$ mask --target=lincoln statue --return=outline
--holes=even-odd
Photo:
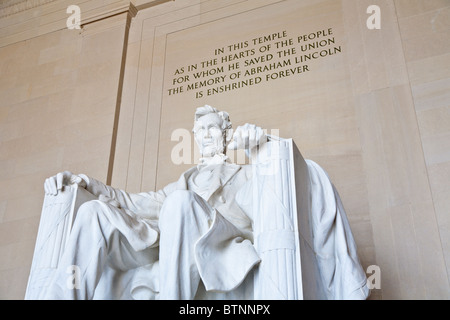
[[[67,186],[76,184],[94,196],[96,200],[87,201],[79,207],[59,262],[50,279],[42,299],[104,299],[120,297],[142,299],[193,299],[199,296],[199,290],[230,298],[246,280],[252,282],[249,275],[257,268],[262,259],[254,245],[254,219],[249,200],[253,194],[254,185],[252,165],[234,165],[226,155],[227,147],[234,150],[245,149],[248,155],[263,147],[270,140],[261,127],[249,124],[239,127],[233,132],[229,114],[209,106],[202,106],[195,111],[193,133],[201,155],[199,164],[184,172],[179,179],[160,190],[133,194],[107,185],[83,174],[75,174],[65,171],[47,179],[44,186],[46,197],[57,197]],[[319,225],[315,239],[322,240],[323,249],[317,249],[324,287],[329,298],[365,299],[368,294],[365,274],[357,259],[355,246],[345,216],[339,215],[339,207],[332,213],[339,218],[333,218],[325,231]],[[330,235],[338,232],[333,221],[340,222],[344,221],[342,229],[347,236],[334,241],[330,246]],[[69,269],[76,266],[76,285],[68,286]],[[336,271],[335,264],[339,261],[348,261],[342,270]],[[345,281],[335,283],[339,277],[346,277]]]

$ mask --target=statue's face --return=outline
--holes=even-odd
[[[211,113],[201,117],[195,122],[194,129],[194,134],[195,140],[198,146],[199,146],[200,152],[203,157],[213,157],[214,155],[224,153],[225,148],[225,144],[224,131],[222,130],[223,120],[217,113]]]

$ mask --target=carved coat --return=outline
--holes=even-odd
[[[158,221],[160,210],[164,201],[169,194],[177,190],[193,190],[217,210],[209,231],[198,240],[195,247],[195,255],[199,272],[206,289],[221,292],[231,291],[241,284],[247,274],[260,260],[252,244],[253,239],[250,219],[239,206],[236,201],[236,195],[251,178],[251,167],[228,164],[222,165],[214,165],[206,167],[194,167],[183,173],[177,181],[156,192],[147,192],[132,194],[106,185],[94,179],[81,175],[88,183],[87,190],[97,196],[103,195],[116,200],[125,213],[143,223],[133,224],[130,220],[116,215],[111,220],[114,225],[126,238],[134,250],[140,251],[150,247],[157,247],[159,234]],[[208,181],[207,185],[201,185],[201,181]],[[206,180],[203,176],[200,180],[200,175],[207,175]],[[213,262],[210,257],[214,257]]]
[[[164,201],[169,194],[177,190],[190,190],[196,192],[216,210],[214,220],[208,232],[200,238],[195,247],[197,266],[206,289],[221,292],[231,291],[241,284],[250,270],[261,261],[253,246],[252,222],[249,216],[252,196],[252,167],[227,164],[200,168],[194,167],[182,174],[178,181],[168,185],[160,191],[132,194],[107,186],[100,182],[82,175],[85,180],[89,181],[87,189],[95,195],[105,195],[118,201],[125,215],[115,215],[110,219],[118,230],[126,237],[134,250],[139,251],[158,246],[159,229],[158,224],[159,212]],[[311,186],[311,201],[312,231],[314,240],[312,244],[320,274],[320,280],[324,299],[365,299],[369,295],[365,273],[360,264],[357,254],[357,250],[347,218],[339,196],[325,171],[312,161],[307,160]],[[158,290],[158,269],[151,265],[144,267],[136,273],[134,286],[145,287],[156,294]],[[198,179],[200,174],[211,175],[206,179]],[[202,180],[208,181],[207,185],[196,184]],[[127,216],[133,217],[131,221]]]

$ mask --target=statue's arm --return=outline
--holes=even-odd
[[[44,186],[45,194],[49,196],[56,196],[66,186],[76,184],[85,189],[99,199],[119,207],[128,209],[134,213],[143,216],[156,219],[158,217],[160,208],[168,193],[172,189],[171,184],[162,190],[155,192],[146,192],[133,194],[120,189],[108,186],[101,182],[84,174],[75,175],[68,171],[65,171],[46,179]]]
[[[86,189],[91,193],[100,198],[112,199],[116,201],[120,207],[128,209],[136,214],[143,215],[147,217],[156,219],[158,217],[160,209],[170,189],[170,185],[162,190],[137,193],[129,193],[123,190],[109,186],[95,179],[82,174],[78,175],[87,182]]]

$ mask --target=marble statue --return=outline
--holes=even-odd
[[[193,132],[201,153],[200,163],[182,174],[177,181],[158,191],[133,194],[111,187],[83,174],[75,174],[65,171],[47,179],[44,187],[47,201],[63,195],[64,190],[72,186],[86,190],[92,199],[80,205],[67,232],[63,232],[62,244],[57,249],[44,249],[45,245],[37,245],[34,257],[47,266],[30,278],[26,299],[187,299],[206,298],[253,298],[268,297],[264,292],[276,292],[275,298],[299,298],[284,293],[269,275],[274,267],[265,260],[278,251],[274,259],[282,259],[286,266],[277,274],[296,273],[295,258],[300,256],[293,223],[286,220],[277,230],[268,228],[273,223],[269,221],[278,211],[282,216],[286,206],[273,197],[277,192],[267,192],[271,188],[264,176],[258,175],[254,165],[238,165],[231,163],[226,155],[227,147],[234,150],[245,149],[252,157],[276,139],[265,134],[262,128],[247,123],[233,131],[228,113],[204,105],[196,110]],[[355,244],[339,196],[323,170],[314,162],[307,160],[305,164],[311,184],[310,215],[312,240],[308,241],[321,287],[318,297],[326,299],[366,299],[369,293],[366,283],[366,277],[357,257]],[[56,235],[63,222],[47,222],[48,234]],[[262,211],[266,211],[264,232],[259,216]],[[255,282],[257,272],[262,286]],[[294,290],[297,285],[285,280]]]

